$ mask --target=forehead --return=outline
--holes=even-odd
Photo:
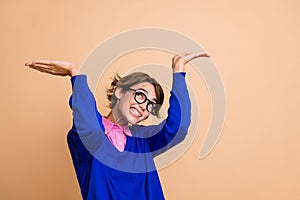
[[[146,91],[147,92],[147,96],[152,98],[156,98],[156,94],[153,84],[148,82],[144,82],[137,84],[131,87],[134,89],[142,89]]]

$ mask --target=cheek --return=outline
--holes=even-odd
[[[137,104],[135,100],[134,101],[134,97],[130,96],[132,97],[128,97],[129,101],[128,99],[129,105],[132,105]]]
[[[145,114],[144,120],[148,119],[150,115],[148,112],[147,114]]]
[[[122,96],[119,100],[119,102],[118,106],[119,110],[123,110],[123,111],[128,109],[128,108],[130,104],[130,97],[129,97],[126,95]]]
[[[126,111],[128,111],[132,104],[133,105],[136,103],[134,99],[131,95],[127,95],[129,96],[124,96],[122,107],[123,107],[122,109]]]

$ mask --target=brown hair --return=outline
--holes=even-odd
[[[135,85],[143,82],[147,82],[151,83],[154,87],[157,99],[156,105],[157,104],[151,113],[155,116],[159,117],[159,111],[162,104],[164,100],[164,94],[163,90],[161,86],[155,79],[151,77],[147,74],[142,72],[134,72],[124,77],[122,77],[117,74],[113,78],[109,88],[107,88],[107,98],[109,102],[109,107],[112,109],[115,105],[117,101],[117,99],[114,93],[115,89],[118,87],[122,88],[123,91]]]

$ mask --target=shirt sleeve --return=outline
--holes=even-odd
[[[96,102],[93,94],[90,90],[88,86],[87,79],[86,75],[81,74],[81,75],[74,76],[71,78],[72,88],[72,94],[69,101],[69,104],[72,110],[73,120],[73,124],[72,128],[69,132],[67,138],[68,143],[72,157],[74,162],[79,162],[86,161],[92,158],[92,154],[96,151],[101,144],[103,135],[104,128],[101,122],[101,116],[97,109]]]
[[[181,142],[185,139],[191,122],[191,105],[186,83],[185,78],[186,73],[181,72],[179,73],[173,73],[173,81],[172,86],[171,95],[169,99],[169,105],[167,118],[158,125],[146,126],[142,126],[137,129],[138,134],[147,138],[143,138],[149,146],[149,149],[152,153],[154,157],[162,153]]]

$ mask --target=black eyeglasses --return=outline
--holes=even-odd
[[[146,106],[146,110],[150,113],[152,113],[154,109],[157,104],[154,102],[148,99],[146,95],[142,90],[138,89],[127,88],[130,90],[135,92],[135,96],[134,97],[135,101],[139,104],[142,104],[146,102],[147,100],[148,102]]]

